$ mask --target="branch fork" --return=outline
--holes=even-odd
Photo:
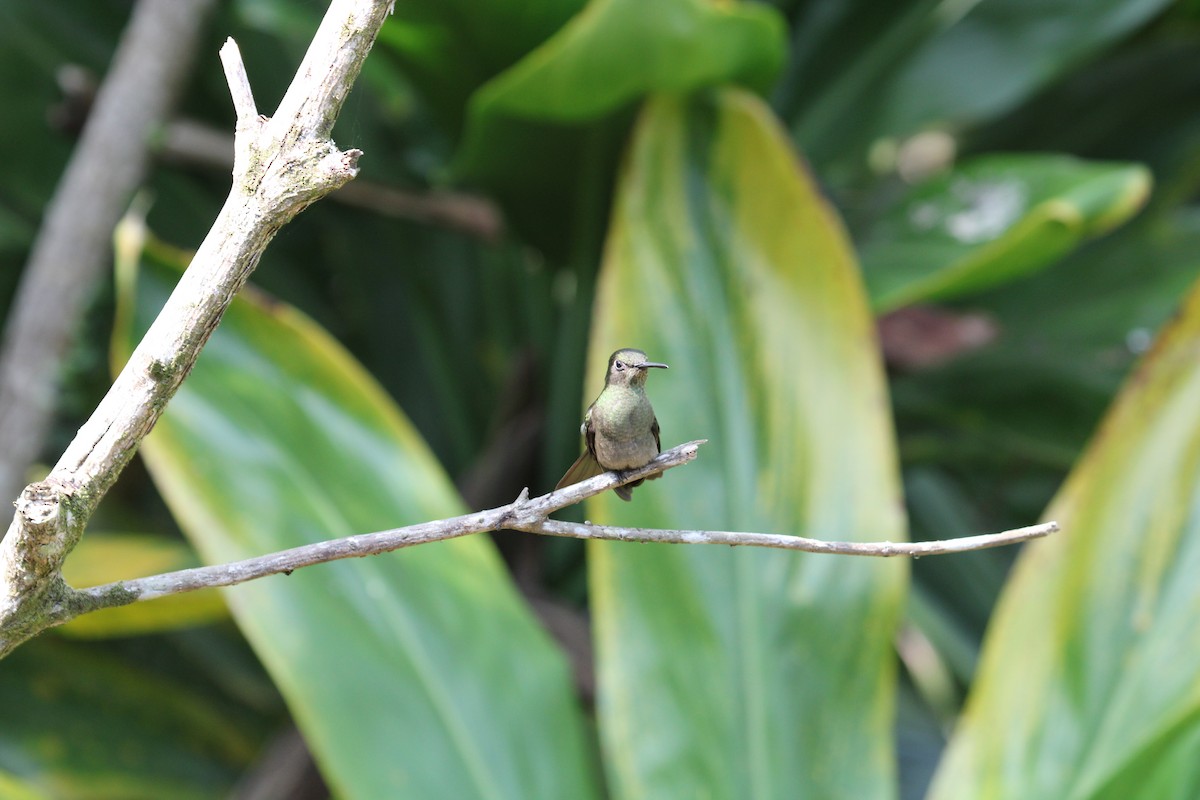
[[[298,120],[279,117],[279,122],[259,114],[239,48],[230,37],[221,48],[220,55],[237,115],[233,177],[234,190],[254,199],[264,207],[264,215],[284,224],[310,204],[347,183],[359,174],[357,163],[363,152],[357,149],[339,150],[330,138],[332,118]]]
[[[174,292],[110,389],[44,481],[25,488],[0,550],[0,657],[34,634],[93,607],[82,593],[67,588],[61,577],[61,566],[102,497],[132,457],[187,374],[230,303],[256,267],[263,251],[281,227],[308,205],[355,177],[360,150],[339,151],[330,138],[333,125],[391,6],[384,0],[333,0],[296,75],[273,118],[260,118],[237,46],[229,40],[220,52],[238,119],[234,181],[224,207]]]

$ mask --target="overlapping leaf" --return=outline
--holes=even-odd
[[[1061,521],[1064,533],[1026,549],[995,613],[968,708],[934,783],[932,798],[989,797],[1056,798],[1191,798],[1200,793],[1200,686],[1195,665],[1200,661],[1200,583],[1200,416],[1200,292],[1194,291],[1177,320],[1166,331],[1123,391],[1092,444],[1047,514]]]
[[[708,0],[593,0],[553,36],[471,96],[464,139],[455,158],[454,169],[459,176],[484,185],[503,201],[513,225],[556,256],[571,251],[572,225],[578,223],[577,211],[590,211],[599,198],[606,195],[625,127],[619,113],[654,91],[681,92],[729,81],[764,90],[784,59],[783,21],[773,9],[760,5],[719,3]]]
[[[331,784],[342,797],[589,797],[594,791],[583,743],[582,727],[563,658],[523,605],[488,540],[475,538],[424,546],[377,558],[330,564],[237,587],[226,594],[236,618],[280,688]],[[457,514],[463,510],[447,478],[405,419],[354,361],[315,325],[290,308],[251,294],[236,301],[142,450],[158,485],[178,520],[207,561],[228,561],[320,540]],[[133,281],[136,263],[125,263],[117,351],[126,352],[160,308],[178,273],[162,263],[177,258],[158,249]]]
[[[586,0],[499,0],[482,4],[457,0],[418,0],[398,4],[393,16],[380,31],[379,44],[396,55],[432,105],[456,131],[463,120],[468,97],[480,86],[519,60],[546,40],[585,5]]]
[[[882,139],[904,138],[930,126],[958,130],[981,123],[1013,108],[1062,75],[1136,29],[1168,4],[1163,0],[1094,0],[1090,3],[995,0],[948,5],[936,0],[912,0],[880,6],[867,0],[829,4],[799,5],[795,19],[796,43],[776,94],[777,107],[825,175],[863,174],[869,146]],[[1054,108],[1055,128],[1078,128],[1078,117]]]
[[[594,520],[660,527],[767,531],[843,539],[896,539],[904,534],[884,382],[861,283],[840,222],[818,194],[765,105],[746,92],[729,90],[688,101],[656,96],[642,113],[620,185],[598,295],[589,370],[596,392],[609,351],[635,345],[673,368],[651,376],[649,389],[662,427],[663,446],[701,437],[711,440],[696,462],[636,491],[631,505],[606,497],[588,511]],[[599,659],[601,729],[616,797],[889,797],[895,790],[891,748],[893,688],[890,642],[904,580],[903,565],[773,552],[645,545],[598,545],[589,551]]]
[[[918,300],[945,299],[995,285],[1046,266],[1086,240],[1106,232],[1128,219],[1144,203],[1150,188],[1149,172],[1137,165],[1084,162],[1064,156],[1025,155],[980,156],[916,188],[875,225],[860,250],[874,306],[883,312]]]

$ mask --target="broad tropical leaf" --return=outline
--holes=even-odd
[[[1200,413],[1200,291],[1194,291],[1176,321],[1170,325],[1127,384],[1092,443],[1047,513],[1062,523],[1064,533],[1025,549],[999,603],[986,639],[981,664],[966,711],[934,782],[931,798],[1060,798],[1067,800],[1194,798],[1200,793],[1200,686],[1196,666],[1200,659],[1200,582]]]
[[[881,312],[922,300],[943,300],[996,285],[1047,266],[1088,239],[1099,236],[1127,220],[1146,201],[1151,185],[1149,172],[1139,165],[1086,162],[1063,156],[1031,155],[998,155],[977,157],[914,189],[872,228],[860,249],[873,306]]]
[[[581,723],[563,657],[523,604],[488,539],[478,537],[423,546],[380,557],[329,564],[236,587],[225,594],[235,617],[276,681],[332,787],[342,797],[376,798],[392,796],[476,798],[588,797],[595,793]],[[297,311],[248,290],[233,303],[192,371],[142,450],[163,496],[203,557],[210,562],[230,561],[312,542],[459,514],[464,510],[446,476],[398,409],[337,343]],[[122,249],[121,322],[114,349],[125,354],[157,312],[178,275],[179,254],[155,247],[137,272],[138,247]]]
[[[727,90],[689,100],[657,96],[644,108],[622,176],[598,294],[589,371],[596,392],[608,354],[619,346],[637,346],[672,369],[652,376],[648,387],[661,424],[664,447],[701,436],[710,440],[697,461],[637,490],[629,505],[605,496],[588,511],[592,520],[657,527],[766,531],[838,539],[897,539],[905,535],[885,386],[861,280],[840,222],[817,192],[766,105],[745,91]],[[904,584],[904,564],[739,549],[598,544],[589,551],[599,664],[601,731],[616,797],[793,798],[799,796],[885,799],[895,792],[891,729],[894,687],[891,640]]]
[[[495,193],[504,203],[514,225],[553,253],[569,253],[579,210],[589,210],[598,197],[581,195],[581,191],[604,195],[616,163],[616,151],[624,135],[627,109],[651,92],[681,92],[730,81],[763,91],[783,61],[785,44],[783,20],[775,10],[761,4],[713,2],[709,0],[594,0],[545,42],[471,95],[464,138],[454,160],[454,173]]]
[[[880,5],[869,0],[849,0],[835,4],[799,4],[793,24],[798,38],[776,93],[776,105],[814,161],[836,173],[862,174],[870,146],[880,141],[903,139],[925,129],[938,128],[954,132],[980,124],[1016,107],[1136,29],[1169,4],[1164,0],[1093,0],[1087,3],[992,0],[948,6],[938,0],[916,0]],[[1089,123],[1056,107],[1049,116],[1072,123],[1057,128],[1088,129]],[[1103,93],[1106,99],[1121,96],[1119,91]]]
[[[276,705],[263,715],[262,695],[243,690],[255,683],[220,644],[221,637],[210,631],[188,641],[205,652],[203,658],[189,657],[177,640],[128,655],[92,642],[71,642],[51,633],[28,643],[6,658],[0,673],[0,706],[4,709],[0,735],[0,798],[43,798],[47,800],[152,800],[165,797],[198,800],[226,795],[257,758],[271,729],[278,725],[277,695],[267,686],[267,696]],[[220,683],[232,673],[243,693],[232,697]]]

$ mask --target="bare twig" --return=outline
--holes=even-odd
[[[230,38],[223,45],[219,54],[231,94],[231,98],[236,114],[238,128],[249,127],[258,119],[258,113],[252,90],[239,49],[235,41]]]
[[[1060,529],[1055,521],[997,533],[942,540],[915,542],[863,542],[829,541],[790,535],[719,531],[631,528],[575,523],[546,519],[527,524],[512,526],[525,531],[569,538],[679,544],[708,544],[763,547],[816,553],[879,557],[917,557],[959,553],[1013,544],[1047,535]]]
[[[86,522],[190,370],[223,313],[256,266],[264,249],[281,227],[310,204],[352,179],[357,172],[358,150],[338,151],[329,135],[391,4],[385,0],[333,0],[274,118],[257,117],[236,46],[224,47],[221,54],[237,108],[238,124],[233,185],[222,211],[163,309],[90,419],[86,422],[45,481],[26,487],[0,551],[0,656],[39,631],[87,608],[88,599],[63,584],[60,565],[80,538]]]
[[[1041,537],[1059,529],[1054,521],[1000,533],[949,540],[911,543],[869,542],[833,542],[787,535],[735,532],[628,528],[566,522],[548,519],[550,513],[633,480],[653,475],[693,460],[704,440],[696,440],[665,451],[645,467],[620,473],[611,472],[530,500],[526,489],[513,504],[452,518],[310,544],[251,559],[108,584],[77,591],[71,604],[64,603],[59,610],[65,620],[86,610],[117,606],[200,589],[235,585],[247,581],[339,559],[376,555],[412,546],[504,528],[556,536],[613,541],[768,547],[818,553],[884,557],[936,555],[995,547]]]
[[[79,594],[85,596],[99,608],[205,588],[232,585],[329,561],[380,554],[411,546],[505,528],[519,529],[558,510],[637,478],[655,474],[695,459],[703,439],[668,450],[644,467],[622,473],[610,472],[531,500],[526,490],[513,504],[447,519],[305,545],[262,556],[222,565],[195,568],[81,590]]]

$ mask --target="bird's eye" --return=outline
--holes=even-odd
[[[618,360],[614,362],[614,366],[616,370],[620,371],[624,370],[625,366],[623,362]]]

